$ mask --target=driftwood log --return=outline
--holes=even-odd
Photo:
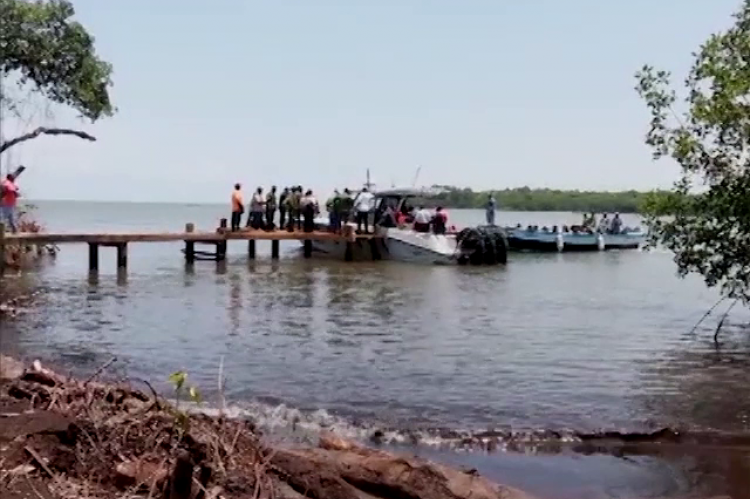
[[[320,440],[320,449],[276,450],[272,463],[286,474],[288,483],[299,492],[307,491],[309,496],[317,498],[352,498],[367,497],[409,499],[457,499],[461,498],[484,499],[532,499],[529,495],[512,488],[495,484],[481,477],[475,472],[464,472],[414,457],[400,456],[362,446],[353,442],[341,439],[331,434],[323,434]]]

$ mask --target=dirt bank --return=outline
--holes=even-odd
[[[166,499],[273,498],[361,499],[382,498],[413,499],[533,499],[521,491],[489,482],[472,470],[460,471],[420,459],[369,449],[331,435],[322,435],[318,448],[289,448],[273,447],[264,442],[252,422],[184,413],[151,392],[147,394],[127,386],[66,378],[43,367],[37,362],[30,366],[0,355],[0,496],[4,499],[141,498]]]

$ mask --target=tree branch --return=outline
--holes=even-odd
[[[52,128],[39,127],[31,132],[14,138],[0,144],[0,153],[4,152],[10,148],[20,143],[36,138],[41,135],[51,135],[55,136],[60,135],[70,135],[94,142],[96,138],[82,131],[74,130],[70,129]]]

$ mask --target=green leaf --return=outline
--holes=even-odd
[[[188,376],[186,372],[182,371],[178,371],[173,373],[169,376],[169,382],[173,384],[178,391],[182,389],[186,382]]]
[[[192,401],[199,404],[202,402],[201,396],[199,391],[196,387],[192,386],[189,389],[189,396],[191,400]]]

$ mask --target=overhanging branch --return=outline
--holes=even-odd
[[[40,127],[28,133],[14,138],[0,144],[0,153],[4,152],[10,148],[20,143],[36,138],[41,135],[51,135],[55,136],[60,135],[69,135],[79,137],[79,138],[95,142],[96,138],[83,131],[69,129]]]

